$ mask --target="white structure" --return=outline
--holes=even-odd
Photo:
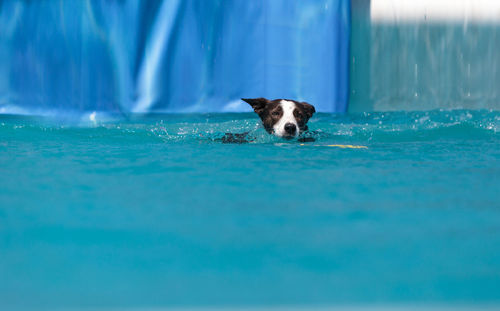
[[[408,22],[412,23],[417,22],[427,22],[431,23],[438,22],[458,22],[463,23],[464,21],[474,23],[500,23],[500,0],[371,0],[371,6],[370,11],[372,23],[391,23],[395,22],[400,23]]]

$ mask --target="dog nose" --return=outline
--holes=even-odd
[[[291,123],[286,123],[284,127],[286,133],[291,135],[295,135],[297,129],[295,125]]]

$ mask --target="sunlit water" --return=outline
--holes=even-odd
[[[253,114],[160,115],[80,123],[16,116],[0,116],[0,307],[106,307],[314,305],[389,303],[458,303],[497,302],[500,298],[500,111],[433,111],[409,113],[380,113],[349,115],[318,114],[309,122],[316,142],[287,141],[267,135]],[[219,140],[225,132],[239,133],[249,131],[253,141],[246,144],[222,144]],[[368,149],[338,148],[337,144],[362,145]]]

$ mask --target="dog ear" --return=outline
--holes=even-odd
[[[316,111],[314,106],[306,102],[301,102],[302,107],[308,118],[308,119],[312,117],[312,116]]]
[[[251,99],[247,98],[243,98],[241,99],[251,105],[255,112],[260,115],[263,111],[266,106],[269,102],[269,100],[265,98],[259,98]]]

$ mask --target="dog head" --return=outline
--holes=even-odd
[[[244,101],[251,105],[254,110],[260,117],[267,132],[280,137],[289,138],[295,138],[308,129],[306,124],[315,112],[315,107],[305,102],[300,102],[292,100],[284,99],[269,100],[264,98],[247,99],[243,98]]]

